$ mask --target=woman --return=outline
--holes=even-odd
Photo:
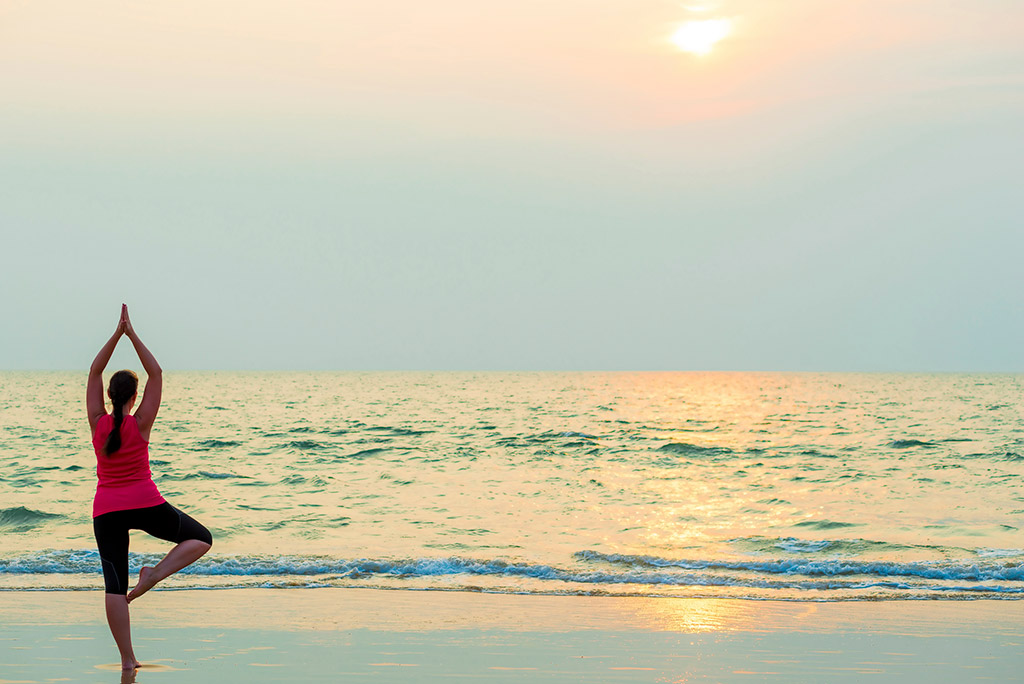
[[[143,344],[132,327],[126,306],[122,305],[121,319],[115,332],[98,353],[89,371],[86,404],[97,462],[98,483],[93,506],[93,524],[104,576],[107,621],[121,655],[123,670],[133,670],[139,666],[132,649],[128,605],[165,578],[199,559],[212,547],[212,536],[204,526],[167,503],[161,495],[151,477],[148,449],[150,434],[161,401],[162,371],[155,358]],[[141,529],[151,535],[177,544],[155,567],[142,567],[137,585],[128,593],[128,550],[130,529]],[[134,415],[130,413],[137,399],[138,378],[133,371],[119,370],[111,377],[107,392],[112,405],[112,413],[105,412],[102,374],[122,334],[130,339],[148,376],[144,397]]]

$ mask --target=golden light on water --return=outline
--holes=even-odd
[[[682,24],[672,36],[672,41],[680,50],[702,56],[710,53],[716,44],[730,33],[732,28],[732,22],[727,19],[707,19],[709,20],[691,21]]]

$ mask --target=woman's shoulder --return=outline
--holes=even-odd
[[[94,424],[93,429],[93,435],[94,441],[102,432],[109,432],[110,428],[111,414],[105,413],[100,415]]]

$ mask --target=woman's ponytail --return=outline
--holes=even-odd
[[[121,445],[120,429],[124,418],[123,412],[124,404],[136,393],[138,385],[138,379],[135,373],[129,370],[122,370],[117,372],[111,377],[108,389],[108,394],[113,405],[113,425],[106,442],[104,449],[105,453],[110,456],[120,449]]]

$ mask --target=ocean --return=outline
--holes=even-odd
[[[368,587],[409,590],[802,600],[1017,599],[1024,597],[1024,409],[1024,375],[919,374],[376,372],[168,372],[150,451],[155,482],[168,500],[208,526],[216,539],[209,555],[160,585],[162,589],[263,587]],[[96,468],[84,407],[85,372],[2,372],[0,384],[0,590],[103,590],[90,523]],[[169,545],[133,531],[131,569],[155,562]]]

